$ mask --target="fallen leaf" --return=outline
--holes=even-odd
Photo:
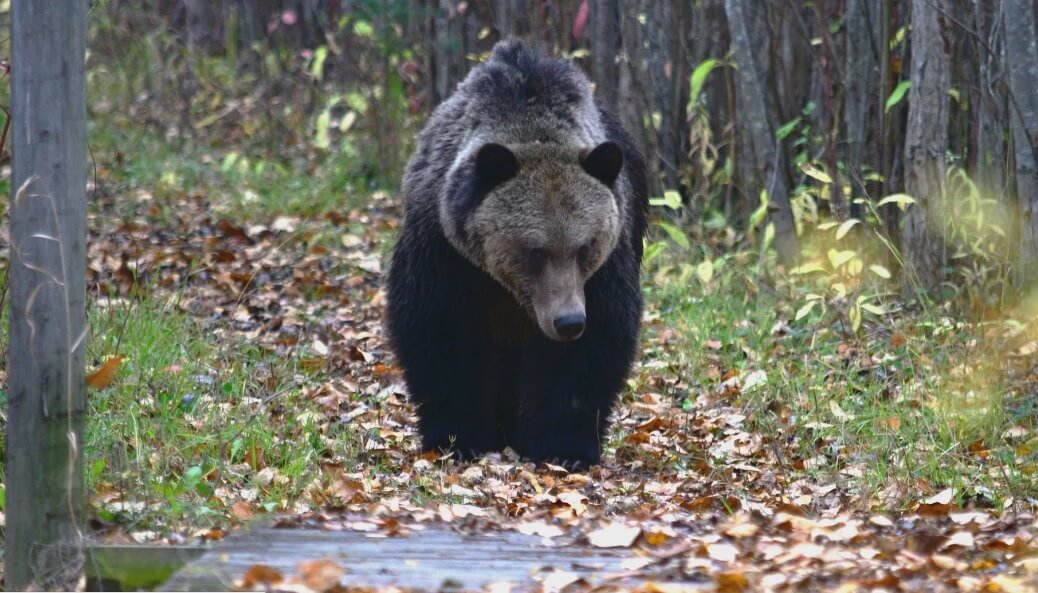
[[[283,575],[276,569],[268,565],[262,564],[255,564],[248,568],[244,574],[240,582],[235,584],[237,589],[248,590],[256,589],[258,585],[272,585],[284,581]]]
[[[641,528],[627,525],[620,523],[613,523],[607,526],[597,529],[587,534],[588,541],[592,546],[604,548],[625,547],[630,547],[641,533]]]
[[[572,508],[573,512],[576,516],[581,516],[587,509],[587,497],[579,492],[573,491],[567,491],[559,494],[557,497],[560,501]]]
[[[251,505],[244,501],[237,501],[231,507],[231,512],[233,516],[240,520],[245,521],[251,519],[255,516],[255,512],[251,506]]]
[[[740,572],[723,572],[716,575],[715,579],[716,585],[716,591],[719,593],[740,593],[746,590],[749,586],[749,582],[746,576]]]
[[[923,504],[950,504],[954,496],[955,492],[954,488],[947,488],[922,501]]]
[[[546,538],[551,538],[564,535],[564,530],[559,526],[541,522],[524,522],[516,526],[516,530],[520,533],[527,535],[534,535]]]
[[[712,559],[721,562],[729,563],[734,562],[737,557],[738,552],[735,546],[729,543],[714,543],[706,545],[707,554]]]
[[[103,365],[93,372],[87,375],[85,380],[88,387],[95,389],[105,389],[111,385],[117,372],[120,368],[124,357],[119,355],[115,355],[106,360]]]
[[[960,546],[966,548],[973,548],[974,544],[974,537],[970,532],[964,531],[958,531],[949,536],[947,541],[943,544],[942,548],[947,548],[951,546]]]
[[[333,560],[326,559],[311,561],[305,561],[298,564],[296,571],[297,577],[309,588],[318,592],[328,591],[339,585],[346,572],[345,568]]]

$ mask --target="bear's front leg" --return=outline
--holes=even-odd
[[[551,462],[579,468],[586,468],[599,462],[601,457],[601,443],[607,429],[609,416],[619,393],[622,389],[635,349],[635,335],[619,336],[609,343],[596,342],[595,332],[589,331],[587,335],[572,343],[551,342],[545,338],[535,340],[524,356],[519,377],[520,403],[518,434],[513,446],[521,456],[537,462]]]
[[[504,431],[500,422],[500,399],[494,391],[494,381],[503,371],[492,346],[477,348],[453,339],[451,343],[441,343],[414,360],[405,371],[413,400],[416,404],[423,450],[453,450],[460,459],[470,459],[488,452],[502,450],[505,445]]]
[[[519,373],[520,414],[517,438],[511,444],[521,456],[538,462],[545,461],[585,468],[600,462],[602,441],[605,437],[610,413],[617,397],[623,388],[637,349],[638,326],[642,305],[635,259],[615,254],[611,261],[586,285],[587,307],[587,328],[583,336],[571,342],[555,342],[540,334],[531,340],[524,352]]]

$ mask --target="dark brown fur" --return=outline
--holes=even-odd
[[[439,107],[420,136],[403,182],[407,212],[389,276],[389,334],[418,408],[424,448],[455,446],[467,455],[511,445],[527,457],[588,463],[598,460],[600,433],[634,355],[641,306],[638,271],[646,205],[643,161],[615,119],[595,104],[587,78],[568,61],[540,58],[517,41],[496,45],[489,62],[474,69],[449,100]],[[577,332],[559,320],[586,319]]]

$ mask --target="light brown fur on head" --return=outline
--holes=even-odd
[[[623,161],[603,164],[591,162],[605,153],[615,158],[611,151],[590,151],[550,144],[533,143],[508,147],[518,164],[518,171],[510,178],[489,190],[464,220],[462,236],[451,240],[466,256],[509,290],[547,337],[558,340],[576,339],[583,330],[585,312],[584,285],[615,249],[621,234],[621,216],[616,197],[609,186]],[[579,320],[579,328],[567,328],[559,320]]]

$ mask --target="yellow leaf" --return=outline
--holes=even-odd
[[[697,265],[695,271],[697,276],[702,283],[705,284],[709,283],[712,278],[714,269],[712,263],[708,261],[704,261]]]
[[[800,165],[800,169],[807,175],[823,183],[827,184],[832,183],[832,179],[828,174],[812,165],[811,163],[805,162]]]
[[[870,313],[877,315],[882,315],[886,313],[885,308],[881,306],[867,303],[861,303],[861,308]]]
[[[842,239],[854,226],[860,222],[858,219],[852,219],[849,219],[840,225],[836,232],[835,236],[837,240]]]
[[[877,276],[884,279],[889,279],[893,276],[891,273],[886,267],[879,265],[874,264],[869,266],[870,271],[871,271]]]
[[[811,312],[818,301],[812,300],[807,303],[800,308],[797,312],[795,316],[795,321],[799,320],[806,316]]]
[[[886,196],[877,203],[877,206],[882,206],[886,204],[893,203],[897,204],[902,211],[905,210],[908,205],[917,203],[913,197],[903,193],[897,193]]]
[[[834,400],[829,400],[829,404],[830,410],[835,418],[840,421],[844,422],[852,419],[852,417],[844,411],[838,403]]]
[[[796,267],[791,270],[791,274],[798,275],[807,274],[815,272],[826,272],[825,268],[821,265],[817,263],[808,263]]]
[[[847,273],[853,276],[858,276],[862,272],[864,264],[860,258],[854,257],[849,262],[847,265]]]
[[[727,572],[719,573],[715,576],[716,586],[717,593],[741,593],[749,589],[749,580],[742,572]]]
[[[839,268],[856,256],[856,252],[851,250],[840,250],[830,249],[827,253],[830,262],[834,270]]]

